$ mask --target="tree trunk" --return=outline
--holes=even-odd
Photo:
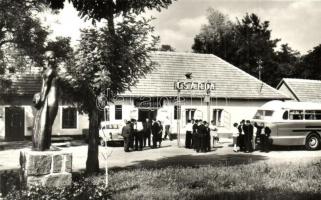
[[[99,172],[99,158],[98,160],[99,151],[98,147],[99,143],[99,122],[100,124],[99,116],[99,112],[95,107],[89,114],[89,130],[88,147],[88,151],[86,165],[86,174],[92,174],[98,172]]]
[[[114,21],[114,17],[113,13],[108,13],[107,18],[106,16],[107,20],[107,24],[109,32],[113,35],[115,35],[115,28]]]

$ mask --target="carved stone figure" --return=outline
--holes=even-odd
[[[35,118],[32,137],[33,149],[37,151],[42,151],[49,150],[51,145],[52,126],[56,117],[58,109],[58,96],[57,75],[56,68],[57,66],[55,61],[54,52],[48,50],[45,55],[47,60],[46,59],[46,64],[42,76],[42,85],[41,92],[34,95],[34,100],[33,98],[34,105],[37,111]]]

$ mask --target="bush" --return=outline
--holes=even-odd
[[[111,198],[111,194],[110,189],[106,188],[103,182],[94,183],[91,178],[81,178],[81,179],[73,182],[72,185],[65,188],[48,188],[39,186],[35,187],[31,187],[27,190],[28,189],[20,190],[15,190],[17,189],[12,190],[7,194],[6,199],[10,200],[27,199],[51,200],[83,200],[94,199],[103,200]]]

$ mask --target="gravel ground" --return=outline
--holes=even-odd
[[[306,151],[300,147],[284,148],[274,148],[268,153],[256,151],[252,153],[233,152],[232,144],[232,140],[223,138],[218,145],[218,147],[207,153],[197,153],[193,150],[177,146],[177,141],[164,141],[161,148],[153,149],[147,147],[142,151],[135,151],[127,153],[124,152],[122,147],[107,147],[109,148],[100,147],[100,167],[103,168],[106,163],[103,154],[108,155],[108,167],[115,170],[125,168],[160,168],[170,166],[182,166],[217,165],[232,165],[259,162],[264,162],[270,164],[294,163],[321,162],[321,150],[317,151]],[[2,144],[0,151],[0,171],[5,170],[14,170],[19,169],[19,154],[22,149],[27,148],[32,145],[30,142],[18,143],[10,143]],[[73,170],[78,171],[83,170],[85,166],[87,154],[87,145],[80,142],[72,142],[70,147],[60,147],[63,151],[73,152]]]

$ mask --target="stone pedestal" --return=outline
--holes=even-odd
[[[71,185],[72,179],[72,154],[64,151],[42,151],[22,150],[20,153],[20,161],[22,177],[23,182],[25,183],[27,187],[32,186],[39,185],[47,187],[63,187]]]

